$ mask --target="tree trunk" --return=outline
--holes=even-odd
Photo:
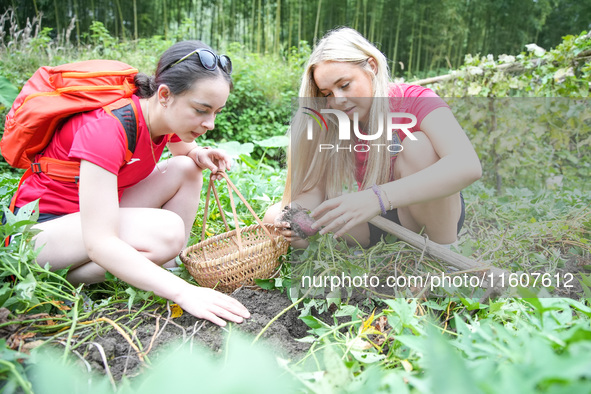
[[[314,37],[313,41],[314,43],[317,41],[318,37],[318,33],[320,17],[321,10],[322,0],[318,0],[318,5],[316,15],[315,27],[314,32]]]
[[[261,0],[258,0],[258,10],[257,37],[257,42],[256,51],[257,53],[261,53],[261,43],[263,31],[262,30],[262,14],[263,12],[261,4]]]
[[[396,68],[398,65],[398,50],[400,33],[403,8],[403,0],[399,0],[399,5],[398,18],[397,22],[395,39],[393,59],[393,64],[391,73],[393,78],[395,75]]]
[[[134,29],[134,40],[138,41],[138,30],[137,11],[137,0],[133,0],[133,11]]]
[[[59,9],[57,4],[57,0],[55,0],[53,1],[54,5],[54,7],[56,26],[57,34],[59,35],[61,31],[61,29],[59,17]],[[16,10],[17,8],[15,7],[14,9]]]
[[[168,13],[167,0],[162,0],[163,14],[164,34],[164,38],[167,39],[168,39]]]
[[[410,38],[410,43],[411,41],[410,47],[408,59],[409,59],[407,73],[409,77],[411,76],[413,63],[414,45],[415,39],[414,34],[415,36],[415,28],[416,24],[414,20],[413,21]]]
[[[275,40],[274,50],[275,54],[279,54],[280,47],[281,27],[281,0],[277,0],[277,5],[275,27],[274,42]]]

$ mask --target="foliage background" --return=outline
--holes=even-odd
[[[588,30],[591,13],[591,3],[580,0],[499,0],[495,1],[435,0],[220,0],[213,1],[197,0],[70,0],[66,2],[55,0],[4,0],[4,8],[15,8],[15,22],[23,28],[27,20],[43,14],[43,27],[51,28],[51,38],[87,45],[92,38],[89,28],[97,21],[101,22],[114,38],[126,40],[160,36],[166,39],[198,37],[216,48],[224,48],[234,41],[245,47],[249,52],[278,55],[294,46],[311,45],[328,30],[343,25],[351,26],[377,44],[390,60],[393,75],[409,77],[427,74],[441,74],[443,70],[457,68],[463,63],[464,55],[518,53],[527,44],[534,42],[547,49],[559,44],[562,36]]]

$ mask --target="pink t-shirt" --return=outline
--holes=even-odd
[[[80,161],[87,160],[118,176],[118,194],[120,199],[124,190],[134,185],[149,175],[155,167],[155,160],[159,159],[168,141],[177,142],[181,140],[175,135],[167,135],[160,138],[156,143],[152,143],[137,96],[132,96],[138,110],[138,135],[136,148],[132,157],[128,163],[124,163],[126,149],[125,132],[120,122],[107,113],[103,109],[99,109],[75,115],[68,119],[55,134],[43,153],[43,156],[64,160]],[[39,212],[60,215],[79,211],[79,202],[78,187],[76,183],[56,181],[41,173],[30,176],[21,187],[17,195],[16,206],[20,207],[39,198]]]
[[[416,85],[402,84],[391,84],[389,92],[390,104],[390,112],[399,112],[412,114],[416,117],[417,121],[415,126],[408,128],[410,132],[421,131],[420,127],[423,120],[427,115],[437,108],[444,107],[449,108],[448,104],[430,89]],[[355,151],[356,168],[355,179],[360,187],[366,172],[366,160],[370,151]],[[394,120],[396,124],[400,124],[409,123],[410,119],[399,118]],[[406,134],[400,129],[398,133],[401,142],[406,138]],[[393,168],[396,158],[394,154],[391,159],[391,169]],[[356,143],[365,143],[360,140],[356,140]]]

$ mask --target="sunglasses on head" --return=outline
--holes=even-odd
[[[185,60],[195,54],[197,54],[202,66],[206,69],[212,71],[216,69],[219,63],[220,68],[229,75],[232,73],[232,63],[230,59],[227,55],[218,55],[207,49],[201,48],[195,50],[184,56],[166,68],[169,69]]]

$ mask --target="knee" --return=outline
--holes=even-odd
[[[269,207],[265,214],[263,218],[263,223],[274,224],[275,218],[280,214],[282,210],[282,206],[281,202],[279,202]]]
[[[181,217],[174,212],[162,209],[163,217],[159,220],[158,229],[158,235],[152,244],[148,253],[150,260],[160,265],[165,263],[176,257],[185,245],[186,240],[185,233],[185,226]]]
[[[197,165],[194,160],[187,156],[175,156],[169,160],[173,170],[177,173],[182,174],[184,178],[191,179],[199,179],[202,183],[202,170]]]
[[[417,172],[433,164],[439,160],[439,157],[435,151],[431,142],[425,133],[421,132],[416,132],[412,134],[418,140],[412,140],[407,137],[402,143],[403,150],[398,155],[396,162],[396,178],[400,178]]]

